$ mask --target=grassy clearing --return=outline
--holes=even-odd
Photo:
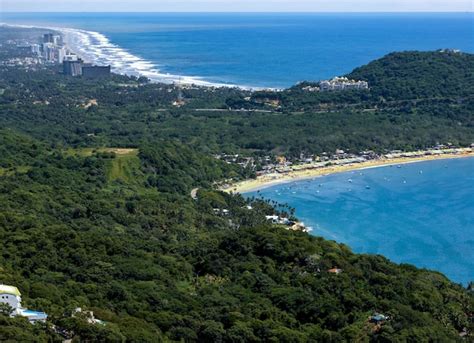
[[[116,152],[116,157],[109,161],[107,172],[107,177],[109,181],[121,180],[125,182],[130,183],[135,180],[139,173],[140,165],[140,161],[138,157],[138,151],[134,149],[128,149],[128,152],[124,151]]]
[[[138,156],[138,149],[126,148],[82,148],[78,149],[67,149],[65,155],[87,157],[99,153],[114,153],[115,157],[109,160],[107,164],[106,174],[109,181],[115,181],[120,180],[129,183],[135,181],[140,172],[140,162]]]
[[[72,155],[78,156],[87,157],[97,153],[110,153],[112,152],[119,156],[127,156],[132,155],[137,156],[138,152],[138,149],[128,148],[82,148],[76,149],[70,148],[65,151],[66,155],[74,156]]]

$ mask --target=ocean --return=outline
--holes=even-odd
[[[244,194],[248,196],[262,197],[295,207],[297,217],[312,228],[311,234],[347,244],[354,252],[380,254],[398,263],[407,263],[442,272],[455,282],[466,284],[470,281],[474,281],[474,158],[455,159],[431,161],[353,171],[278,185]]]
[[[348,73],[354,68],[381,57],[390,52],[408,50],[434,50],[442,48],[459,49],[466,52],[474,52],[474,23],[472,13],[359,14],[247,13],[33,13],[0,13],[0,23],[19,24],[63,28],[71,44],[92,63],[111,64],[115,72],[146,76],[157,81],[182,81],[203,84],[236,85],[244,87],[284,88],[304,80],[316,81]]]
[[[459,49],[465,52],[474,52],[474,23],[472,13],[360,14],[326,14],[198,13],[0,13],[0,23],[58,28],[65,34],[68,44],[89,61],[99,64],[111,64],[114,72],[146,76],[156,81],[172,82],[178,80],[206,85],[235,85],[245,87],[285,88],[303,80],[320,80],[347,73],[353,69],[393,51],[414,50]],[[329,176],[312,181],[303,181],[263,189],[260,195],[295,206],[298,217],[314,228],[313,234],[348,244],[354,251],[383,254],[396,262],[404,262],[441,271],[455,281],[465,283],[474,279],[474,158],[405,165],[401,168],[387,167]]]

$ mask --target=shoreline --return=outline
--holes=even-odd
[[[267,88],[223,83],[207,81],[200,77],[196,76],[179,75],[161,72],[156,64],[144,58],[134,55],[125,48],[112,43],[108,37],[100,32],[81,29],[77,28],[57,27],[35,25],[11,24],[0,21],[0,27],[5,27],[25,29],[34,29],[55,31],[62,35],[66,44],[69,49],[87,62],[95,63],[103,65],[109,64],[116,74],[141,77],[142,76],[147,77],[152,83],[159,83],[172,84],[177,83],[202,87],[217,88],[236,88],[249,91],[264,90],[276,90],[276,88]]]
[[[355,170],[360,170],[384,167],[396,165],[438,160],[474,157],[474,151],[471,149],[467,149],[460,153],[447,153],[436,155],[431,155],[411,157],[399,157],[374,160],[368,160],[364,162],[328,166],[317,168],[311,168],[311,165],[300,165],[300,170],[295,170],[285,173],[273,173],[260,176],[255,179],[249,179],[232,184],[227,187],[221,187],[220,190],[229,193],[245,193],[255,191],[277,185],[291,182],[298,181],[335,174],[347,172]]]

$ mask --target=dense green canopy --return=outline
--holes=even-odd
[[[265,222],[265,216],[277,212],[272,203],[214,191],[213,183],[226,178],[250,177],[253,172],[214,158],[213,153],[271,154],[275,152],[326,151],[340,147],[356,149],[427,146],[436,142],[469,143],[473,140],[473,94],[458,87],[472,87],[471,74],[464,70],[474,57],[466,54],[397,53],[356,70],[351,76],[367,80],[374,85],[368,93],[326,94],[306,93],[298,87],[277,94],[283,108],[268,112],[194,111],[196,107],[226,108],[241,98],[252,109],[269,109],[259,101],[268,95],[231,89],[185,89],[188,104],[178,109],[170,105],[177,91],[173,86],[144,84],[134,79],[118,76],[99,81],[66,78],[52,70],[25,71],[17,68],[0,68],[0,242],[0,283],[19,287],[26,307],[49,313],[48,325],[32,325],[20,318],[10,318],[0,313],[0,341],[59,341],[70,335],[82,341],[141,342],[173,341],[228,342],[337,342],[346,341],[441,342],[462,341],[459,332],[473,332],[474,294],[439,273],[393,263],[381,256],[351,253],[349,247]],[[84,316],[71,314],[76,306],[90,311],[106,325],[88,323]],[[444,87],[434,87],[435,74],[446,65],[452,69]],[[368,319],[377,312],[389,316],[389,320],[379,326]],[[420,70],[425,70],[427,88],[418,89]],[[197,201],[188,196],[192,188],[199,188]],[[339,275],[329,272],[334,266],[343,270]],[[96,98],[98,105],[87,106],[88,100]]]
[[[117,76],[104,80],[92,80],[65,77],[50,69],[27,72],[16,68],[0,68],[0,110],[0,127],[15,128],[41,139],[67,146],[107,146],[138,147],[143,140],[152,141],[156,139],[177,140],[197,148],[203,153],[240,153],[246,155],[260,155],[270,153],[297,156],[302,152],[311,153],[333,152],[337,149],[358,152],[365,149],[382,150],[400,149],[409,150],[430,147],[438,143],[448,143],[465,146],[474,142],[474,91],[473,87],[474,54],[438,52],[405,52],[392,54],[355,70],[350,77],[369,81],[370,90],[320,93],[304,91],[305,82],[282,92],[250,92],[229,88],[209,89],[196,87],[182,90],[187,105],[179,108],[171,105],[178,96],[179,89],[173,85],[145,84],[133,79]],[[270,100],[279,100],[280,107],[272,106]],[[91,105],[90,100],[95,100],[98,105]]]

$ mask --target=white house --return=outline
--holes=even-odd
[[[8,304],[13,310],[13,315],[17,315],[20,313],[18,312],[21,307],[21,294],[18,289],[17,287],[5,285],[0,285],[0,303]]]
[[[21,294],[17,287],[13,286],[6,285],[0,284],[0,302],[9,305],[13,310],[10,316],[20,316],[25,317],[32,323],[39,321],[45,322],[48,317],[46,313],[42,312],[35,311],[24,308],[21,305]]]

